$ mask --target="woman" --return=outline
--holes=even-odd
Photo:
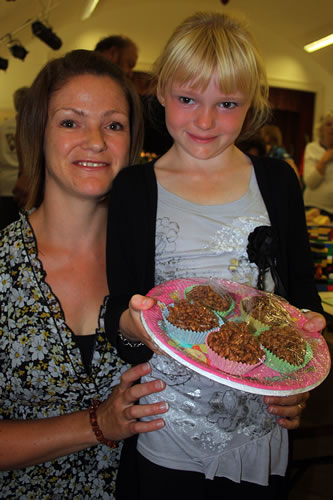
[[[323,215],[327,215],[333,220],[333,109],[322,116],[317,127],[317,131],[318,139],[308,144],[305,149],[304,158],[304,168],[303,179],[305,184],[304,199],[305,206],[308,208],[318,208]]]
[[[105,265],[105,250],[107,209],[105,198],[115,176],[124,165],[135,161],[141,148],[141,115],[136,95],[120,71],[113,64],[94,52],[80,50],[48,63],[40,72],[29,91],[19,121],[18,130],[25,170],[30,176],[28,212],[1,233],[0,254],[0,486],[2,498],[114,498],[113,494],[120,450],[119,440],[139,432],[153,431],[164,425],[161,417],[148,424],[135,420],[147,414],[153,415],[166,411],[166,404],[135,406],[140,396],[163,390],[164,384],[159,381],[141,385],[132,385],[142,376],[150,372],[149,364],[144,364],[128,370],[117,356],[104,331],[104,314],[108,291]]]

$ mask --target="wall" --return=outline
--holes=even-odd
[[[63,42],[63,47],[58,51],[53,51],[31,35],[30,29],[25,29],[18,36],[29,52],[24,62],[10,57],[10,65],[6,72],[0,71],[0,111],[12,109],[12,92],[21,85],[30,85],[38,71],[49,59],[61,55],[68,50],[79,48],[93,49],[99,39],[110,34],[126,34],[135,40],[140,48],[140,53],[137,69],[148,71],[174,27],[185,17],[199,10],[224,10],[215,0],[170,0],[164,3],[153,0],[144,0],[137,2],[126,0],[119,2],[108,0],[101,0],[100,5],[88,21],[79,21],[83,8],[83,0],[70,0],[51,12],[48,17],[49,22]],[[316,119],[324,110],[333,109],[333,78],[320,66],[311,60],[306,53],[285,40],[278,30],[274,33],[248,17],[251,29],[257,39],[266,63],[269,81],[272,86],[314,91],[317,95],[315,109]],[[7,57],[3,52],[0,46],[0,56]]]

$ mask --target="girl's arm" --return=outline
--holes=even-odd
[[[18,469],[38,464],[77,452],[83,449],[98,445],[99,443],[91,427],[88,410],[83,410],[70,414],[57,417],[25,421],[18,421],[0,420],[0,470],[9,470]],[[154,431],[164,426],[163,418],[157,418],[149,422],[139,422],[137,419],[150,415],[155,415],[166,412],[168,408],[166,403],[162,402],[149,405],[135,405],[140,398],[149,394],[162,391],[165,386],[164,382],[157,380],[142,384],[133,385],[138,379],[151,371],[150,365],[146,363],[129,369],[121,376],[120,382],[113,390],[109,397],[100,405],[96,411],[98,425],[106,439],[117,441],[131,436],[137,433]]]

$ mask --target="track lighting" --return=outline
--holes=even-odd
[[[41,22],[37,20],[37,21],[33,22],[31,26],[32,32],[34,35],[54,50],[58,50],[62,46],[62,42],[60,38],[53,32],[51,28],[48,27]]]
[[[5,71],[8,67],[8,60],[4,58],[0,57],[0,70],[4,70]]]
[[[21,59],[19,60],[24,60],[28,52],[18,40],[10,40],[8,43],[8,48],[12,55],[16,58]]]

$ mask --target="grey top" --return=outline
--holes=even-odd
[[[152,372],[144,381],[157,377],[162,379],[168,384],[163,396],[170,406],[168,413],[162,417],[167,421],[165,427],[159,431],[139,435],[138,450],[150,461],[169,468],[202,472],[209,480],[216,476],[223,476],[237,482],[244,480],[267,486],[270,474],[285,475],[288,458],[288,432],[278,425],[275,417],[269,414],[263,401],[263,396],[246,393],[217,383],[192,371],[166,356],[154,355],[151,360]],[[256,265],[249,262],[246,250],[248,236],[257,226],[270,225],[268,215],[259,191],[255,176],[253,171],[247,194],[240,199],[229,204],[214,206],[204,206],[188,202],[158,186],[158,201],[156,243],[156,284],[171,279],[189,277],[219,277],[255,286],[258,272]],[[266,278],[266,290],[273,291],[273,282],[269,274]],[[151,395],[141,401],[151,403],[159,400],[160,396]]]

